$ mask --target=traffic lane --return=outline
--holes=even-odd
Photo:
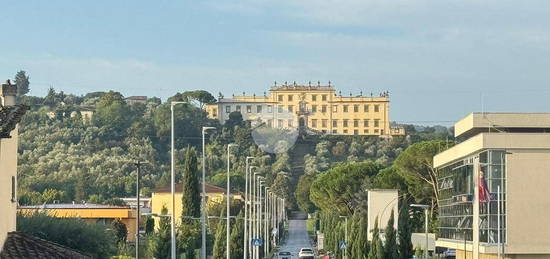
[[[279,251],[292,252],[292,258],[298,258],[298,254],[301,248],[312,248],[308,234],[306,225],[306,220],[289,220],[288,235],[286,242],[282,246]]]

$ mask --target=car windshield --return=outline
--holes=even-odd
[[[279,255],[291,255],[291,253],[289,252],[280,252]]]
[[[308,248],[304,248],[303,247],[302,252],[312,252],[313,250]]]

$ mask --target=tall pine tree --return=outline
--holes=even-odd
[[[353,243],[353,249],[351,258],[364,259],[366,259],[369,251],[368,238],[368,230],[367,217],[365,213],[363,212],[359,212],[360,214],[360,218],[359,220],[357,234]]]
[[[170,258],[170,231],[170,217],[161,217],[160,220],[159,227],[153,236],[149,247],[151,255],[155,258],[160,259],[166,259]],[[163,206],[161,212],[162,215],[166,215],[168,211],[166,207]]]
[[[385,235],[384,257],[386,259],[399,259],[399,255],[398,251],[396,231],[394,227],[394,222],[395,222],[393,209],[392,208],[391,214],[386,227],[384,235]]]
[[[408,209],[409,205],[407,201],[408,197],[404,196],[401,201],[401,204],[399,212],[398,237],[398,243],[400,258],[405,259],[411,258],[413,255],[413,247],[411,239],[412,231],[412,227],[410,222],[410,218],[408,213]]]

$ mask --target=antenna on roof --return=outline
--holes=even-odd
[[[309,87],[311,87],[311,81],[308,82]]]
[[[328,86],[331,87],[331,81],[328,81]]]
[[[320,86],[320,81],[319,82],[318,80],[317,85]]]
[[[277,81],[274,81],[274,85],[276,88],[277,84]]]

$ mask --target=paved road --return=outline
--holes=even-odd
[[[291,252],[293,257],[291,258],[298,258],[298,254],[301,248],[311,248],[311,244],[308,235],[306,225],[306,220],[289,220],[289,227],[288,238],[279,251],[284,251]]]

